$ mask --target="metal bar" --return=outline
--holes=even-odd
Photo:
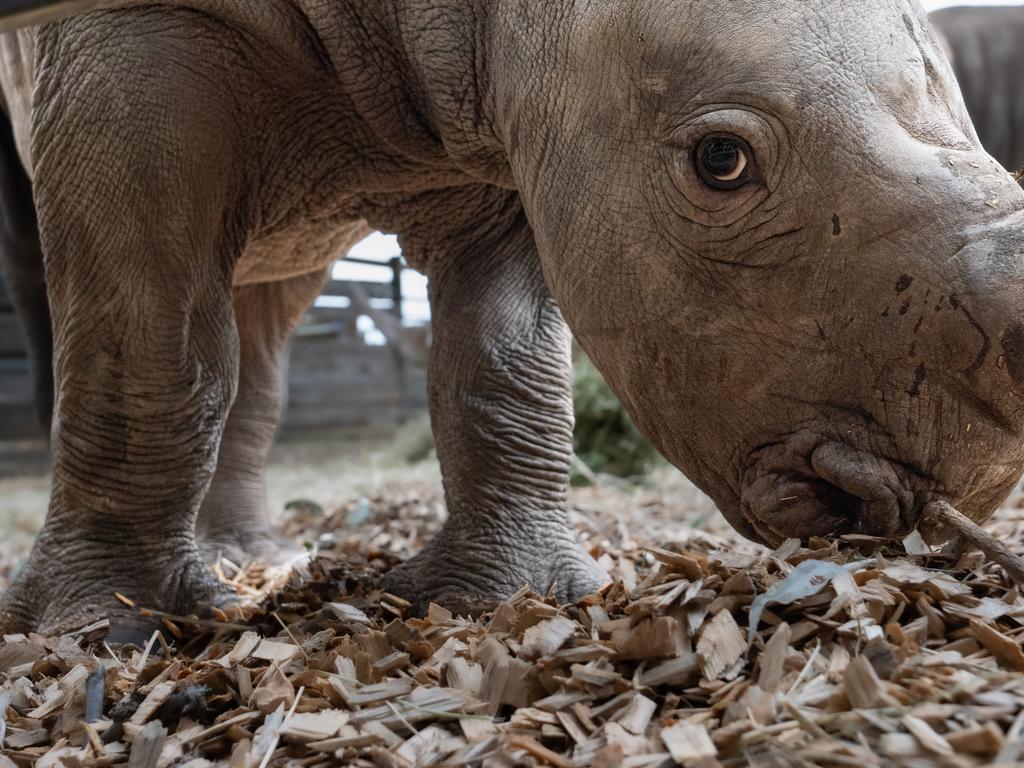
[[[403,310],[402,303],[403,299],[401,278],[404,267],[403,261],[401,257],[393,257],[390,262],[393,273],[392,282],[392,295],[394,306],[394,313],[399,319],[403,319]]]
[[[105,5],[111,5],[111,0],[0,0],[0,31],[8,31],[21,27],[44,23],[84,12]]]
[[[396,259],[400,262],[402,269],[410,269],[409,267],[405,266],[404,261],[401,257],[395,257],[388,261],[378,261],[348,256],[344,256],[341,260],[346,262],[363,265],[375,266],[383,268],[393,268],[392,262]]]
[[[341,261],[355,264],[373,266],[384,268],[390,268],[390,262],[372,260],[349,256],[345,256],[341,258]]]
[[[408,394],[409,390],[408,369],[405,357],[399,345],[393,343],[397,372],[401,393],[399,408],[403,422],[407,419],[411,411]],[[402,257],[396,256],[389,261],[392,269],[392,282],[391,286],[393,305],[393,313],[402,323],[403,317],[402,277],[404,264]]]

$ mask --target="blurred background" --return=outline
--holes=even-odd
[[[287,377],[289,395],[268,475],[269,509],[279,519],[290,502],[306,499],[328,508],[391,488],[414,488],[424,495],[439,495],[440,483],[426,409],[425,365],[430,342],[430,314],[424,277],[405,267],[396,237],[377,233],[362,241],[334,265],[333,278],[290,344]],[[602,489],[632,498],[631,509],[687,520],[694,526],[717,526],[715,507],[673,469],[666,465],[640,436],[590,363],[577,353],[575,384],[577,419],[574,485],[600,493]],[[23,553],[41,524],[50,488],[47,441],[36,423],[24,341],[0,275],[0,563]],[[1020,5],[1004,0],[956,3],[924,0],[928,11],[955,5]],[[602,503],[591,494],[590,503]]]

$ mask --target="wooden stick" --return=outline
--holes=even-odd
[[[992,560],[1002,566],[1013,581],[1024,587],[1024,558],[1015,554],[1002,542],[997,539],[945,501],[937,501],[926,506],[924,512],[924,523],[937,527],[950,529],[965,541],[982,552]]]

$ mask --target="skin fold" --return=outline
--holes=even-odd
[[[1024,36],[1024,8],[1017,6],[1003,7],[961,7],[945,9],[931,14],[930,19],[939,32],[960,84],[966,105],[985,148],[1005,167],[1013,171],[1024,170],[1024,87],[1021,82],[1021,74],[1024,70],[1024,52],[1020,43]]]
[[[982,149],[941,48],[917,2],[652,0],[629,3],[514,0],[178,1],[132,3],[1,38],[5,64],[0,76],[18,153],[32,183],[54,338],[53,493],[47,522],[23,573],[0,604],[0,630],[58,630],[106,615],[128,634],[137,628],[110,595],[119,591],[149,606],[184,614],[228,598],[203,564],[199,545],[248,546],[263,510],[231,517],[229,501],[262,497],[257,478],[278,407],[274,358],[328,263],[367,226],[397,233],[409,262],[429,276],[433,320],[428,394],[450,516],[442,534],[383,583],[422,610],[431,600],[465,612],[485,609],[523,585],[573,601],[607,579],[578,544],[565,512],[571,448],[570,328],[657,448],[710,495],[740,532],[763,542],[855,532],[890,535],[912,529],[923,503],[944,497],[978,521],[988,517],[1021,475],[1024,365],[1023,191]]]

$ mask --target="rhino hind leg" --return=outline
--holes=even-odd
[[[449,516],[445,526],[423,551],[385,576],[384,588],[411,601],[420,614],[433,602],[464,615],[486,611],[524,586],[571,603],[599,588],[608,578],[580,544],[566,514],[572,443],[571,352],[569,332],[544,282],[531,232],[515,195],[510,195],[501,221],[491,223],[493,235],[478,238],[474,245],[452,244],[429,276],[434,335],[429,369],[429,401]]]
[[[227,420],[221,442],[216,473],[201,507],[197,524],[197,538],[205,560],[215,562],[223,556],[239,565],[252,560],[273,565],[290,562],[302,552],[296,545],[273,531],[267,516],[265,477],[266,462],[286,399],[286,345],[308,308],[320,293],[329,273],[329,267],[319,271],[280,282],[242,286],[234,290],[234,302],[240,354],[238,393]]]

